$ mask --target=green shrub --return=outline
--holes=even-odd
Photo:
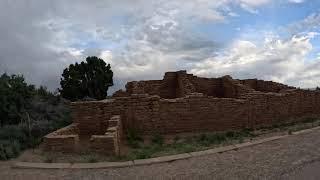
[[[98,158],[95,156],[92,155],[88,157],[88,161],[89,163],[93,163],[98,162]]]
[[[308,117],[306,118],[305,118],[300,122],[305,123],[311,123],[316,121],[318,119],[313,117]]]
[[[251,129],[244,129],[244,130],[237,132],[235,132],[235,139],[237,139],[245,137],[256,137],[256,136],[252,131]]]
[[[129,156],[131,156],[131,158],[136,159],[143,159],[150,158],[152,154],[152,150],[151,152],[150,148],[141,148],[143,149],[136,150],[132,152]]]
[[[207,134],[201,134],[198,139],[200,141],[208,141],[208,137]]]
[[[0,127],[7,125],[19,124],[24,117],[25,114],[30,107],[32,98],[35,92],[35,89],[33,85],[28,85],[25,81],[23,75],[8,75],[5,73],[0,76]]]
[[[7,158],[6,154],[2,145],[0,145],[0,160],[7,160]]]
[[[180,136],[178,136],[178,135],[174,137],[174,142],[176,143],[181,139]]]
[[[210,141],[208,135],[206,134],[202,134],[199,136],[195,137],[196,141],[201,145],[203,146],[207,146],[210,145]]]
[[[172,146],[173,150],[174,148],[176,152],[179,153],[185,153],[192,152],[196,150],[198,148],[196,144],[192,143],[191,144],[189,143],[174,143]]]
[[[14,140],[11,146],[15,157],[16,156],[19,155],[21,150],[21,146],[19,142],[15,140],[15,142]]]
[[[211,134],[208,136],[208,140],[210,144],[219,144],[227,140],[226,135],[221,133],[217,133],[215,134]]]
[[[14,151],[12,146],[6,146],[4,150],[5,150],[5,155],[6,153],[7,159],[9,159],[15,157]]]
[[[29,148],[33,148],[40,144],[42,142],[42,138],[38,137],[30,137],[26,143],[27,147]]]
[[[28,133],[27,135],[28,129],[27,131],[26,126],[20,125],[7,125],[9,126],[5,126],[0,129],[0,139],[3,140],[20,140],[18,141],[23,142],[27,140],[28,138]]]
[[[143,140],[136,129],[128,129],[127,132],[127,141],[129,146],[133,148],[137,148],[140,147],[140,144]]]
[[[44,160],[45,163],[53,163],[54,161],[54,160],[53,156],[46,156]]]
[[[38,118],[38,120],[31,119],[29,122],[23,122],[19,124],[15,125],[6,125],[0,128],[0,160],[6,160],[15,157],[19,155],[21,150],[23,150],[27,148],[31,148],[35,147],[40,144],[43,136],[57,129],[70,124],[71,118],[70,120],[68,109],[64,108],[65,110],[61,112],[51,112],[51,114],[47,114],[45,115],[38,112],[38,111],[31,113],[30,118]],[[55,118],[61,117],[59,120]]]
[[[15,157],[19,154],[20,154],[21,147],[19,142],[15,140],[14,141],[10,141],[2,140],[0,142],[0,160],[6,160]]]
[[[236,133],[232,131],[230,131],[226,133],[226,137],[228,138],[232,138],[231,139],[235,137],[236,135]]]
[[[145,150],[145,149],[140,151],[136,154],[135,159],[144,159],[151,158],[151,154],[152,154],[149,150]]]
[[[31,135],[34,137],[41,137],[55,130],[57,128],[54,125],[54,123],[47,120],[42,120],[44,121],[37,121],[32,124],[31,131]]]
[[[153,135],[151,140],[153,144],[156,144],[162,146],[164,143],[164,139],[162,135],[161,137],[161,135],[157,133],[158,134],[155,134]]]
[[[37,146],[41,142],[41,138],[45,135],[55,130],[71,123],[69,108],[66,105],[66,100],[62,99],[59,95],[55,95],[42,86],[36,89],[33,85],[29,85],[24,81],[24,77],[19,75],[10,75],[4,74],[0,76],[0,160],[5,160],[16,156],[24,149]]]

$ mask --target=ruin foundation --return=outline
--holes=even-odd
[[[70,152],[76,152],[82,147],[81,142],[84,136],[89,140],[87,148],[91,151],[118,155],[122,152],[120,146],[128,129],[133,129],[143,135],[161,134],[165,135],[183,133],[190,133],[240,130],[244,128],[254,128],[287,122],[298,121],[306,117],[320,117],[320,92],[300,89],[274,82],[254,79],[237,80],[227,76],[216,78],[203,78],[188,74],[184,71],[167,72],[162,80],[136,81],[127,83],[125,92],[121,90],[114,93],[112,98],[100,101],[75,102],[71,104],[73,124],[45,136],[44,141],[44,147],[48,150]]]

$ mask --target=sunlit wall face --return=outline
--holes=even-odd
[[[114,1],[110,0],[100,1],[71,1],[59,0],[55,1],[43,0],[20,1],[2,0],[0,4],[0,72],[21,73],[32,83],[46,85],[52,90],[59,87],[60,76],[64,68],[71,63],[82,61],[86,56],[91,55],[99,56],[111,65],[114,72],[114,85],[110,90],[111,92],[124,87],[126,81],[146,79],[160,79],[166,71],[186,69],[190,73],[201,76],[215,77],[228,74],[236,78],[256,78],[275,81],[304,88],[311,88],[319,85],[320,65],[320,47],[319,40],[320,12],[320,1],[312,0],[176,0],[167,1],[160,0],[140,0],[136,1],[126,0]]]

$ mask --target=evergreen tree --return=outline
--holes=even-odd
[[[73,101],[81,99],[88,97],[100,100],[103,99],[107,96],[107,91],[109,87],[113,85],[113,73],[110,64],[107,65],[103,60],[94,56],[86,57],[86,62],[71,64],[68,68],[64,69],[60,83],[61,87],[60,91],[61,95],[65,98]]]
[[[12,75],[10,76],[4,73],[0,78],[0,126],[8,124],[16,124],[20,122],[23,118],[26,111],[30,106],[33,95],[35,91],[35,87],[32,85],[28,85],[25,81],[24,77],[19,75]]]

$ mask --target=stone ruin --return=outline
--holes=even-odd
[[[214,132],[222,131],[239,130],[246,128],[254,128],[269,126],[280,123],[298,121],[308,117],[320,117],[320,92],[299,89],[275,82],[252,79],[237,80],[227,76],[216,78],[206,78],[194,76],[183,71],[165,73],[163,80],[135,81],[127,83],[125,91],[117,91],[111,98],[100,101],[71,102],[73,124],[45,136],[44,141],[44,148],[51,151],[74,152],[84,149],[96,152],[115,155],[121,154],[121,145],[125,140],[127,129],[135,129],[143,136],[151,135],[156,133],[166,135],[185,133]]]

